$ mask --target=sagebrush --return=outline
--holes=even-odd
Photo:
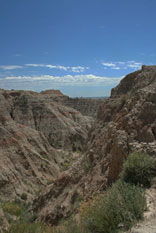
[[[137,185],[138,185],[149,188],[151,186],[153,178],[156,174],[156,169],[154,160],[147,154],[143,153],[133,153],[129,155],[127,159],[123,165],[123,169],[120,175],[120,178],[125,182],[131,183]]]

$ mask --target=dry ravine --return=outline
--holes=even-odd
[[[156,70],[156,66],[148,67],[144,66],[141,70],[128,75],[123,79],[117,87],[113,89],[110,98],[103,101],[98,110],[96,119],[89,133],[83,156],[75,163],[71,166],[69,170],[61,174],[52,185],[47,187],[34,201],[34,210],[38,212],[38,220],[47,222],[49,224],[56,224],[63,217],[68,217],[71,213],[76,211],[74,207],[77,206],[77,200],[75,197],[75,205],[72,200],[76,189],[78,199],[86,200],[95,193],[103,191],[113,182],[117,179],[122,167],[123,162],[130,153],[136,151],[141,151],[146,152],[155,158],[156,150]]]
[[[0,90],[0,155],[1,159],[0,168],[0,197],[3,201],[16,199],[20,199],[24,192],[27,194],[28,200],[32,202],[31,210],[36,214],[35,222],[43,222],[51,226],[56,225],[63,219],[66,219],[73,214],[77,214],[77,210],[81,202],[89,200],[94,194],[104,192],[111,184],[117,180],[122,169],[123,163],[129,154],[133,152],[146,152],[156,161],[156,66],[143,66],[141,70],[135,72],[128,75],[122,79],[118,86],[113,89],[109,98],[101,100],[83,99],[72,99],[64,95],[58,91],[50,90],[39,93],[23,91],[13,91]],[[131,229],[130,233],[156,233],[155,222],[155,206],[156,198],[154,185],[147,193],[150,211],[146,213],[148,219]],[[2,211],[2,214],[6,227],[8,226]]]

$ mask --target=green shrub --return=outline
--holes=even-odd
[[[82,231],[82,229],[77,223],[73,218],[72,220],[72,218],[67,221],[65,221],[63,225],[58,227],[51,227],[44,225],[46,224],[40,223],[29,223],[22,221],[14,223],[13,222],[9,230],[9,233],[88,233],[84,231]]]
[[[120,176],[121,180],[126,181],[124,182],[132,183],[136,185],[141,185],[144,187],[150,187],[154,176],[156,174],[155,170],[156,171],[153,159],[147,154],[141,153],[133,153],[129,155],[123,166],[123,169]]]
[[[70,218],[69,220],[64,223],[63,227],[60,231],[60,233],[88,233],[84,231],[83,226],[82,226],[79,224],[77,222],[74,218]]]
[[[23,207],[18,204],[15,202],[5,202],[1,204],[1,206],[5,214],[13,215],[17,217],[21,216],[21,215],[23,211]]]
[[[140,188],[140,187],[118,181],[109,189],[102,195],[98,197],[84,208],[81,213],[81,224],[85,227],[86,231],[84,232],[93,233],[97,232],[100,233],[114,233],[118,232],[120,225],[124,229],[129,229],[134,222],[139,219],[143,218],[143,213],[146,207],[146,201],[143,189]]]
[[[20,222],[12,223],[9,230],[9,233],[47,233],[45,232],[49,233],[51,232],[48,228],[48,227],[41,223],[29,223],[22,221]]]
[[[21,195],[21,199],[26,201],[27,199],[27,194],[26,193],[22,193]]]

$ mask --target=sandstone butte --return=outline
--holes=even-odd
[[[37,221],[42,221],[52,225],[57,224],[62,217],[67,217],[72,213],[76,213],[77,203],[77,198],[87,200],[95,193],[106,190],[109,185],[117,179],[122,167],[124,159],[133,151],[141,151],[146,152],[155,158],[156,151],[156,66],[143,66],[141,70],[132,73],[123,78],[117,87],[112,89],[110,98],[102,100],[95,100],[79,98],[73,99],[63,95],[60,91],[49,90],[40,93],[21,91],[10,91],[0,90],[0,154],[1,158],[0,169],[0,198],[10,200],[16,197],[20,198],[21,193],[26,192],[30,201],[34,198],[32,210],[38,214]],[[65,164],[67,170],[63,169]]]

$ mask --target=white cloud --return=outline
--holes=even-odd
[[[18,66],[12,65],[7,65],[5,66],[0,66],[1,69],[7,70],[20,69],[24,67],[22,66],[16,65]]]
[[[76,66],[77,67],[67,66],[58,65],[44,64],[26,64],[26,66],[33,67],[43,67],[53,69],[57,69],[61,70],[74,72],[77,73],[83,72],[88,69],[89,69],[88,67]]]
[[[112,63],[108,63],[105,62],[101,63],[101,64],[107,67],[115,67],[116,65],[117,64],[110,62]]]
[[[45,65],[43,66],[51,69],[57,69],[67,71],[68,69],[68,67],[63,66],[59,65],[55,66],[56,65]]]
[[[120,67],[112,67],[112,69],[116,70],[120,70],[122,68]]]
[[[128,61],[124,62],[123,61],[113,62],[105,62],[101,61],[101,63],[104,67],[104,69],[112,69],[116,70],[125,69],[131,69],[136,70],[141,68],[142,64],[141,62],[132,61]]]
[[[124,65],[126,63],[124,62],[120,62],[122,61],[118,62],[118,64]]]
[[[118,84],[122,77],[112,77],[114,78],[100,76],[96,76],[92,74],[87,74],[89,75],[78,75],[72,76],[74,75],[56,76],[49,75],[33,76],[11,76],[5,77],[5,80],[23,81],[31,82],[40,81],[52,81],[53,84],[57,84],[67,86],[65,85],[71,86],[84,85],[88,86],[97,85],[114,85]]]
[[[79,66],[75,67],[71,67],[72,72],[79,73],[80,72],[84,72],[84,71],[89,69],[89,67],[86,67]]]
[[[46,65],[42,64],[25,64],[26,66],[33,67],[44,67]]]

